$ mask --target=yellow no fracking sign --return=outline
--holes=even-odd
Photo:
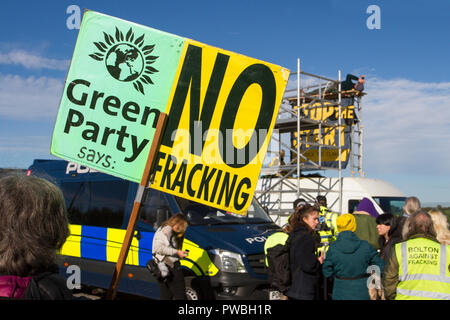
[[[249,206],[254,192],[289,74],[289,70],[264,62],[228,51],[209,46],[186,39],[166,111],[169,115],[166,129],[154,169],[155,177],[153,188],[230,212],[244,214]]]

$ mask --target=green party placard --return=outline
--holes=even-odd
[[[168,101],[185,40],[181,37],[92,11],[85,11],[65,84],[52,138],[51,154],[115,176],[136,182],[140,182],[145,166],[160,112],[164,112]]]

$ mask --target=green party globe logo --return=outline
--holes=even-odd
[[[104,32],[104,41],[94,42],[94,44],[99,51],[89,55],[93,59],[99,61],[104,61],[108,73],[115,79],[122,82],[131,82],[136,90],[144,94],[144,85],[154,84],[150,75],[159,71],[150,65],[154,63],[158,57],[149,54],[154,50],[155,45],[144,45],[144,34],[136,39],[131,27],[125,36],[116,26],[115,37]]]
[[[144,63],[142,55],[139,50],[135,47],[131,45],[127,44],[117,44],[110,49],[107,54],[105,60],[107,69],[112,76],[117,80],[126,82],[133,81],[139,77],[142,73],[144,67]]]

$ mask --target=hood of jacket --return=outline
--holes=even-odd
[[[360,247],[361,243],[361,241],[353,232],[349,231],[344,231],[339,233],[337,240],[333,243],[333,246],[338,250],[342,252],[347,254],[351,254],[355,252]]]
[[[377,218],[379,214],[378,213],[375,208],[372,202],[367,198],[363,198],[358,205],[356,211],[361,212],[365,212],[371,215],[372,217]]]
[[[10,275],[0,275],[0,297],[19,299],[23,297],[27,288],[32,277],[22,277]]]

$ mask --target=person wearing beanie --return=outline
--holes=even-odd
[[[345,214],[338,217],[338,218],[336,222],[337,224],[338,232],[347,231],[355,232],[357,224],[356,223],[355,217],[349,214]]]
[[[357,228],[355,232],[356,236],[362,240],[368,241],[376,250],[380,249],[380,245],[378,239],[378,233],[376,219],[379,216],[372,202],[367,198],[363,198],[360,202],[356,210],[353,214],[356,220]]]
[[[380,273],[383,272],[384,263],[375,250],[367,241],[359,239],[354,232],[358,227],[354,214],[343,214],[336,219],[337,226],[339,233],[336,241],[331,244],[322,267],[322,273],[326,278],[333,277],[334,279],[332,296],[333,300],[369,300],[370,298],[367,283],[368,278],[367,269],[370,266],[375,265],[380,268]]]

